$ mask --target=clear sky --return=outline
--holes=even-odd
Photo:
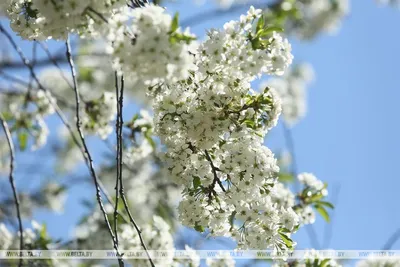
[[[373,0],[351,0],[351,13],[344,21],[341,30],[335,36],[323,35],[311,42],[300,42],[292,38],[293,52],[296,61],[308,61],[314,66],[316,73],[316,80],[309,89],[308,112],[306,118],[296,125],[293,130],[298,159],[299,171],[314,172],[322,181],[327,181],[331,189],[331,193],[340,187],[332,225],[333,234],[329,247],[335,249],[380,249],[392,233],[400,227],[400,172],[398,168],[400,164],[400,127],[399,123],[400,107],[400,74],[398,64],[400,60],[400,10],[388,7],[379,8]],[[70,197],[64,215],[51,215],[42,212],[38,213],[38,221],[47,222],[51,233],[64,237],[76,220],[77,203],[74,197]],[[203,10],[185,0],[184,4],[172,4],[168,6],[171,11],[180,10],[182,19]],[[236,11],[235,15],[221,17],[211,23],[207,22],[193,28],[195,33],[202,37],[205,28],[222,26],[223,22],[237,17],[240,13]],[[274,148],[281,148],[284,144],[282,129],[279,125],[271,134],[266,144]],[[311,247],[305,231],[301,231],[293,237],[299,244],[300,248]],[[316,227],[318,237],[322,243],[325,222],[318,216]],[[74,188],[74,195],[81,196],[88,193],[85,188]],[[392,248],[400,250],[400,241]],[[30,47],[23,43],[22,48]]]

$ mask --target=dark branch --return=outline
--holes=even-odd
[[[23,66],[27,67],[32,77],[38,85],[39,89],[49,93],[49,90],[44,87],[41,83],[34,71],[33,67],[30,62],[25,56],[22,51],[17,45],[11,36],[4,28],[0,23],[0,30],[9,41],[14,49],[18,54],[23,63]],[[84,158],[89,169],[91,168],[86,160],[85,152],[81,144],[75,135],[71,125],[69,123],[64,114],[58,105],[49,98],[48,99],[55,110],[57,114],[63,123],[67,128],[74,142],[80,150]],[[107,201],[112,204],[113,204],[112,198],[110,197],[101,181],[97,180],[101,190],[106,197]],[[65,55],[64,58],[65,61]],[[47,98],[47,93],[46,96]]]
[[[14,147],[11,134],[7,123],[1,113],[0,114],[0,119],[2,123],[2,125],[8,144],[10,152],[10,163],[9,180],[13,193],[14,200],[15,204],[19,227],[20,237],[20,250],[23,250],[24,244],[23,229],[20,208],[20,204],[18,195],[15,183],[14,174],[14,168],[15,156]],[[19,267],[23,266],[22,265],[22,258],[20,258],[19,263]]]
[[[123,106],[124,84],[124,78],[125,77],[121,76],[120,92],[118,93],[119,97],[117,100],[118,104],[117,105],[117,125],[119,129],[117,129],[117,152],[118,156],[117,169],[119,169],[118,175],[119,185],[119,193],[124,205],[125,210],[127,213],[130,221],[134,227],[138,234],[140,241],[141,245],[145,251],[150,264],[153,267],[155,267],[155,265],[151,258],[146,245],[141,234],[141,231],[133,217],[130,211],[127,199],[126,198],[124,190],[124,186],[122,177],[123,157],[123,145],[122,141],[123,141],[122,135],[123,119]]]
[[[206,157],[207,161],[209,161],[214,177],[214,178],[211,185],[209,187],[209,199],[211,200],[213,192],[215,195],[215,191],[214,189],[216,184],[218,184],[224,193],[225,192],[226,192],[225,188],[224,188],[222,183],[218,176],[217,171],[219,171],[219,168],[215,167],[211,157],[210,156],[207,150],[204,150]]]
[[[117,165],[117,172],[115,188],[115,192],[116,198],[115,196],[114,217],[114,230],[116,238],[117,243],[118,245],[118,230],[117,232],[118,224],[118,219],[119,211],[118,213],[119,196],[119,192],[120,188],[119,183],[120,171],[119,164],[120,160],[119,153],[119,140],[121,136],[120,133],[121,128],[119,122],[120,122],[119,117],[119,101],[118,103],[119,95],[118,78],[118,74],[119,73],[115,72],[115,82],[116,98],[117,112],[116,127],[117,147],[116,159]]]
[[[69,38],[67,38],[66,45],[67,50],[66,54],[70,67],[73,80],[73,85],[75,93],[76,109],[76,125],[79,136],[85,152],[85,157],[88,164],[90,168],[91,175],[93,179],[95,185],[96,193],[96,197],[105,221],[108,231],[112,239],[114,245],[114,249],[116,250],[118,256],[118,260],[120,267],[125,266],[122,258],[120,255],[118,245],[114,234],[112,229],[106,212],[103,203],[100,191],[99,180],[95,171],[93,164],[93,160],[86,143],[81,127],[82,123],[80,113],[80,95],[78,86],[76,73],[74,65],[74,62],[72,58],[71,48]]]

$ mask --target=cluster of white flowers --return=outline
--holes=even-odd
[[[292,14],[287,17],[285,28],[288,32],[292,33],[302,39],[311,39],[322,32],[335,33],[340,26],[343,19],[349,12],[349,0],[301,0],[295,1],[285,0],[276,5],[272,5],[271,9],[266,9],[265,12],[266,17],[276,18],[276,9],[277,9],[286,14]]]
[[[0,223],[0,248],[5,250],[10,249],[14,249],[19,248],[20,232],[17,232],[17,234],[13,235],[7,228],[3,223]],[[23,232],[24,242],[24,246],[28,246],[36,241],[38,234],[36,234],[42,230],[42,226],[38,223],[35,221],[31,221],[32,228],[25,228]]]
[[[85,102],[84,114],[82,117],[82,126],[83,130],[87,133],[94,134],[98,134],[102,139],[106,139],[110,135],[113,130],[111,123],[115,118],[117,113],[117,102],[115,94],[108,92],[104,92],[101,97],[95,100]]]
[[[173,18],[161,7],[150,4],[145,7],[132,10],[128,10],[127,14],[121,14],[121,16],[114,16],[107,36],[110,45],[108,51],[113,54],[115,60],[114,65],[117,70],[121,70],[138,80],[144,81],[147,85],[151,85],[162,82],[175,82],[179,80],[186,79],[189,75],[189,71],[194,70],[193,57],[190,53],[190,44],[194,37],[188,31],[182,32],[178,26],[177,17]]]
[[[303,260],[296,260],[287,262],[281,261],[277,261],[271,266],[274,267],[287,267],[285,266],[302,267],[314,266],[323,267],[339,267],[343,266],[336,261],[337,260],[332,259],[328,259],[321,256],[316,250],[312,249],[305,252],[305,255]]]
[[[307,187],[308,187],[314,190],[321,191],[323,192],[323,195],[326,195],[327,193],[326,189],[323,187],[325,187],[324,183],[316,178],[313,174],[309,173],[302,173],[298,175],[298,180]]]
[[[67,128],[63,125],[59,128],[58,135],[60,139],[65,141],[64,146],[57,151],[57,156],[58,162],[56,166],[57,171],[66,172],[66,171],[71,172],[76,168],[79,163],[83,162],[84,159],[81,152],[80,148],[76,146]]]
[[[185,245],[186,256],[187,255],[188,255],[188,259],[175,260],[176,262],[176,264],[181,264],[184,266],[192,267],[196,267],[200,266],[200,257],[196,252],[196,251],[187,245]],[[180,266],[182,265],[177,265]]]
[[[117,10],[127,4],[123,0],[88,0],[76,1],[72,0],[64,1],[38,0],[7,0],[6,15],[9,16],[11,28],[23,38],[31,40],[60,39],[65,39],[69,33],[87,34],[93,32],[97,25],[102,24]]]
[[[312,68],[309,64],[303,63],[304,64],[299,64],[293,67],[286,72],[284,76],[280,77],[272,78],[265,82],[260,85],[261,89],[263,89],[268,86],[269,86],[275,89],[281,98],[282,104],[282,114],[284,119],[288,125],[292,126],[305,116],[306,112],[306,89],[308,85],[314,78],[314,73]]]
[[[208,39],[199,46],[195,63],[199,70],[184,81],[156,88],[154,108],[155,112],[155,128],[162,141],[167,147],[165,161],[173,180],[179,185],[185,186],[184,197],[179,206],[179,216],[183,224],[201,231],[208,228],[213,236],[230,236],[237,240],[241,247],[287,249],[281,237],[280,228],[286,228],[289,235],[299,220],[291,208],[278,207],[269,194],[276,180],[278,169],[273,153],[263,145],[263,138],[267,131],[276,124],[280,111],[279,99],[271,88],[266,88],[262,93],[254,93],[249,83],[263,73],[274,74],[282,74],[292,60],[290,44],[275,32],[267,32],[263,25],[257,27],[258,34],[253,32],[252,22],[261,17],[261,10],[255,10],[252,6],[246,15],[241,16],[240,21],[232,21],[224,25],[224,30],[213,30],[208,33]]]
[[[378,259],[370,258],[372,259],[368,259],[357,262],[356,267],[399,267],[400,265],[400,260],[398,259]]]
[[[7,250],[10,246],[12,244],[13,236],[11,233],[3,223],[0,223],[0,249],[5,250]]]
[[[219,253],[216,257],[212,258],[207,258],[206,261],[207,266],[212,267],[234,267],[236,264],[235,260],[233,259],[229,253]]]
[[[57,213],[62,213],[64,209],[65,202],[67,197],[67,193],[65,192],[65,188],[64,188],[58,184],[53,182],[49,182],[44,186],[43,191],[42,191],[48,205],[51,210]]]
[[[293,25],[297,34],[301,37],[306,39],[311,38],[321,31],[332,33],[336,33],[340,26],[343,19],[349,12],[349,0],[311,0],[313,1],[305,0],[295,1],[299,3],[299,10],[301,10],[302,18]]]
[[[309,173],[302,173],[297,176],[300,183],[302,183],[305,187],[303,191],[306,197],[310,196],[311,197],[316,195],[321,198],[325,197],[329,194],[324,183],[316,178],[313,174]],[[302,224],[313,224],[315,221],[315,213],[312,207],[306,203],[302,203],[295,211],[300,215]]]
[[[142,236],[148,245],[148,250],[156,250],[175,251],[173,238],[170,232],[170,226],[160,217],[154,216],[151,224],[147,224],[141,227]],[[121,250],[141,250],[142,248],[138,234],[135,228],[132,225],[124,224],[121,227],[121,232],[119,235],[119,245]],[[173,253],[169,253],[170,257],[169,258],[165,257],[161,259],[154,259],[155,266],[172,266],[174,260],[173,257]],[[130,260],[134,266],[148,266],[149,263],[147,259],[134,259]]]
[[[46,117],[54,113],[54,109],[53,106],[56,101],[49,92],[41,90],[32,90],[25,94],[18,93],[7,95],[3,95],[0,99],[1,106],[0,110],[9,122],[11,124],[10,128],[17,132],[19,136],[20,146],[25,148],[28,136],[32,136],[34,140],[34,143],[31,148],[35,150],[46,144],[49,131],[45,121]],[[21,144],[22,141],[25,144]]]

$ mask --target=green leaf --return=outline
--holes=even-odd
[[[272,27],[269,27],[265,29],[261,32],[259,36],[261,37],[265,37],[269,35],[273,32],[275,31],[276,32],[282,32],[284,31],[283,28],[274,26],[270,26]]]
[[[203,226],[200,225],[196,222],[194,229],[199,232],[201,233],[205,231],[204,230]]]
[[[178,29],[179,25],[179,14],[178,12],[174,15],[171,25],[171,33],[173,33]]]
[[[321,267],[327,267],[329,262],[330,262],[331,259],[327,258],[329,259],[326,259],[322,260],[320,264],[318,265]]]
[[[152,132],[151,129],[147,129],[144,134],[144,135],[146,139],[152,147],[154,149],[156,148],[156,144],[152,138],[151,135]]]
[[[325,201],[317,201],[316,204],[328,207],[329,208],[334,209],[334,205],[329,202]]]
[[[20,132],[18,135],[19,147],[21,151],[24,151],[25,150],[27,146],[28,136],[27,132],[23,131],[24,132]]]
[[[288,173],[279,173],[278,176],[279,181],[282,182],[290,182],[294,181],[294,178],[292,174]]]
[[[315,206],[314,204],[314,207],[316,210],[323,218],[326,222],[330,222],[330,218],[328,213],[324,207],[320,205],[316,204]]]
[[[5,120],[8,121],[13,119],[13,114],[10,112],[5,111],[1,113]]]
[[[289,229],[285,228],[280,228],[278,231],[281,233],[291,233],[291,231]]]
[[[195,176],[193,180],[193,185],[194,189],[196,189],[201,186],[201,182],[200,177],[196,176]]]
[[[285,234],[280,232],[279,234],[282,240],[288,248],[292,248],[293,246],[293,241]]]
[[[256,28],[256,33],[260,32],[264,28],[265,24],[264,16],[262,15],[258,20]]]
[[[47,238],[47,228],[46,224],[43,224],[40,230],[40,238],[45,239]]]

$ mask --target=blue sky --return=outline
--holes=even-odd
[[[329,247],[336,249],[380,249],[391,234],[400,227],[399,191],[400,187],[399,155],[400,147],[400,128],[399,123],[400,75],[398,67],[400,60],[400,37],[398,27],[400,23],[400,11],[390,7],[379,8],[373,0],[368,1],[351,1],[351,13],[344,21],[339,33],[334,36],[323,35],[311,42],[302,42],[292,39],[293,51],[296,61],[308,61],[314,66],[316,73],[316,80],[309,89],[308,114],[293,130],[297,151],[299,171],[314,172],[320,179],[328,182],[331,189],[340,187],[337,205],[332,223],[333,233]],[[88,194],[87,188],[74,188],[75,197],[70,197],[64,215],[51,215],[41,212],[37,213],[37,220],[47,223],[52,234],[65,237],[76,220],[76,212],[81,213],[76,197]],[[204,7],[199,8],[185,1],[183,5],[173,4],[169,5],[170,11],[180,10],[182,19],[203,10]],[[234,15],[222,17],[212,22],[204,23],[193,28],[195,33],[202,37],[205,28],[222,26],[223,22],[238,16],[239,12]],[[278,126],[267,141],[267,145],[280,150],[284,145],[282,128]],[[311,247],[306,233],[303,229],[294,238],[301,248]],[[325,222],[319,217],[316,226],[318,237],[322,240]],[[29,55],[30,49],[26,42],[19,42]],[[399,241],[392,249],[400,249]],[[51,44],[52,49],[60,45]]]

